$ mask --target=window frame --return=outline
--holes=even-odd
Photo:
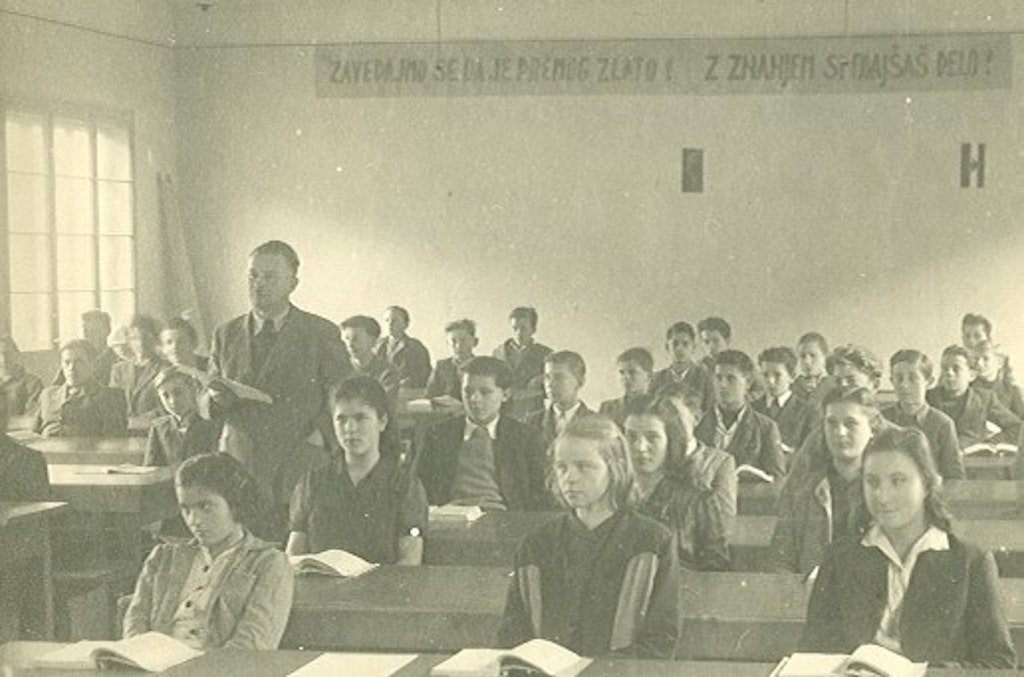
[[[90,181],[92,205],[91,253],[93,261],[93,277],[90,292],[93,298],[92,307],[101,308],[102,293],[130,291],[122,288],[107,289],[102,286],[101,243],[105,237],[130,237],[132,305],[137,309],[139,292],[138,283],[139,240],[138,217],[138,157],[134,116],[130,111],[85,104],[48,101],[7,95],[0,97],[0,116],[4,123],[0,128],[0,166],[3,178],[0,182],[0,259],[4,272],[0,277],[0,297],[6,299],[0,312],[0,334],[14,334],[11,246],[11,228],[9,208],[6,121],[9,113],[43,117],[44,121],[44,159],[46,192],[48,253],[50,258],[48,271],[50,310],[48,321],[49,341],[54,344],[46,348],[34,346],[23,347],[24,352],[37,352],[56,348],[56,342],[72,338],[61,335],[60,291],[58,281],[58,243],[60,235],[57,225],[56,187],[57,179],[54,152],[54,125],[56,120],[66,120],[84,124],[88,130],[91,154]],[[100,233],[100,189],[103,181],[129,184],[131,234],[120,236]],[[128,181],[101,179],[99,173],[98,135],[100,127],[123,129],[127,137],[130,172]]]

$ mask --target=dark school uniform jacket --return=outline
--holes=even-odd
[[[789,397],[776,415],[772,416],[770,412],[769,403],[770,394],[756,400],[751,405],[756,411],[774,420],[779,429],[781,439],[787,453],[792,453],[798,449],[817,423],[817,418],[809,406],[805,396],[796,392],[791,392]]]
[[[680,634],[681,624],[679,571],[673,534],[663,525],[627,507],[608,519],[616,522],[598,526],[596,531],[606,526],[608,532],[596,558],[588,566],[570,566],[567,545],[571,530],[586,530],[585,526],[570,512],[556,518],[524,537],[515,554],[515,571],[508,590],[506,606],[498,637],[499,646],[510,647],[536,637],[548,639],[567,646],[579,654],[594,657],[613,655],[656,658],[673,658]],[[574,608],[572,590],[574,584],[584,586],[578,597],[580,607]]]
[[[928,440],[932,456],[940,475],[946,479],[964,479],[966,475],[954,421],[942,412],[926,404],[916,415],[908,415],[896,404],[884,408],[881,413],[889,421],[901,427],[913,427],[922,431]]]
[[[708,412],[715,403],[715,386],[713,372],[707,369],[706,365],[703,361],[694,364],[686,371],[682,378],[678,378],[671,366],[656,372],[653,377],[649,390],[654,395],[661,395],[663,390],[674,383],[680,382],[686,385],[699,399],[699,412]]]
[[[127,434],[127,409],[124,394],[119,390],[100,385],[93,379],[78,388],[74,395],[69,394],[69,385],[52,385],[44,388],[40,396],[40,405],[34,429],[43,436],[103,437],[122,436]]]
[[[927,403],[951,417],[955,424],[961,449],[965,449],[973,444],[990,440],[1000,442],[1014,442],[1020,433],[1021,420],[1006,408],[992,392],[968,387],[964,398],[950,398],[944,389],[934,388],[928,391],[926,395]],[[1004,431],[994,437],[985,429],[988,420],[997,425]]]
[[[556,415],[553,410],[554,405],[550,405],[541,410],[533,412],[526,417],[525,422],[528,425],[541,431],[542,437],[546,447],[553,441],[556,436]],[[585,403],[581,401],[579,407],[573,415],[573,419],[592,413]]]
[[[433,398],[447,395],[461,401],[462,397],[462,388],[459,367],[454,358],[448,357],[436,362],[427,384],[426,398]]]
[[[112,366],[110,376],[110,386],[123,391],[125,395],[127,404],[129,417],[158,416],[164,412],[159,396],[153,384],[157,375],[171,364],[157,358],[153,358],[143,365],[128,361],[121,361]]]
[[[431,364],[429,352],[422,342],[410,336],[403,337],[394,347],[390,346],[388,336],[380,339],[376,348],[377,355],[386,360],[395,368],[401,385],[413,388],[425,388],[431,372]]]
[[[785,475],[785,459],[783,453],[781,439],[777,425],[768,417],[755,411],[750,407],[745,407],[741,412],[736,423],[736,430],[723,450],[731,454],[735,459],[737,467],[745,464],[756,467],[771,475],[778,480]],[[703,417],[694,430],[694,436],[708,447],[715,447],[718,411],[714,408]]]
[[[1013,413],[1020,418],[1024,419],[1024,399],[1022,399],[1021,389],[1015,383],[1009,382],[998,376],[994,381],[987,381],[979,377],[972,381],[971,387],[981,390],[989,390]]]
[[[733,531],[737,509],[737,483],[734,458],[726,452],[700,445],[686,457],[682,471],[678,474],[666,475],[651,494],[638,505],[638,511],[668,526],[675,533],[680,564],[690,569],[710,571],[728,571],[731,567],[731,557],[728,543]]]
[[[949,535],[949,551],[922,551],[915,565],[904,598],[899,623],[900,645],[905,656],[916,662],[955,663],[971,667],[1014,668],[1017,662],[999,592],[997,568],[992,555]],[[872,642],[879,627],[887,599],[888,560],[877,548],[862,545],[856,537],[834,543],[827,552],[813,588],[800,650],[830,653],[849,653],[862,644]]]
[[[554,502],[545,485],[547,468],[546,449],[539,430],[506,416],[500,416],[496,428],[496,434],[492,444],[497,485],[508,510],[535,511],[552,509]],[[423,448],[416,463],[417,473],[425,488],[430,505],[444,505],[452,500],[451,492],[457,469],[459,454],[462,447],[466,421],[465,416],[454,416],[435,425],[427,431]]]
[[[199,454],[217,452],[222,427],[216,422],[201,418],[197,413],[188,417],[184,429],[179,426],[175,417],[169,414],[155,420],[150,428],[144,464],[148,466],[168,466],[175,467],[188,458]]]
[[[210,361],[210,374],[224,376],[262,390],[273,398],[273,403],[268,404],[251,400],[241,400],[225,411],[211,403],[213,413],[222,418],[224,425],[220,448],[238,459],[253,475],[262,490],[278,504],[287,504],[294,486],[316,456],[305,442],[314,431],[328,428],[326,389],[351,369],[337,326],[325,319],[292,306],[282,324],[263,364],[257,370],[253,364],[253,334],[250,324],[250,312],[221,324],[214,332]]]

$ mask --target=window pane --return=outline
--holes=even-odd
[[[105,181],[100,181],[98,187],[99,211],[99,233],[106,234],[131,235],[133,231],[132,206],[132,185],[128,183],[117,183]]]
[[[125,290],[127,291],[107,292],[101,293],[101,308],[110,314],[113,326],[120,326],[127,323],[135,312],[135,294],[134,290]]]
[[[96,282],[94,238],[87,236],[57,236],[57,287],[59,291],[79,291],[94,290]]]
[[[84,123],[68,120],[55,120],[53,133],[54,145],[54,167],[56,175],[74,177],[91,177],[93,173],[93,161],[91,142],[88,126]]]
[[[10,283],[12,292],[41,292],[50,290],[50,279],[49,274],[51,261],[50,244],[50,238],[45,235],[28,235],[12,234],[9,239],[10,271]]]
[[[81,315],[85,312],[95,308],[94,294],[90,292],[63,292],[58,294],[59,314],[60,318],[59,325],[59,341],[63,342],[81,336]]]
[[[46,180],[45,176],[24,174],[8,173],[8,196],[9,230],[13,232],[33,232],[44,233],[48,232],[48,212],[46,196]]]
[[[46,173],[46,158],[43,132],[45,121],[43,116],[14,113],[8,113],[6,120],[6,145],[7,169],[14,171],[41,173]]]
[[[134,285],[133,250],[134,239],[130,237],[101,237],[99,241],[100,257],[100,289],[105,290],[131,289]]]
[[[87,179],[79,179],[57,178],[55,182],[55,191],[56,223],[57,231],[63,233],[90,233],[94,231],[93,224],[94,218],[92,181]]]
[[[12,334],[21,351],[36,350],[45,350],[53,347],[51,340],[50,329],[51,303],[49,294],[11,294],[11,315]]]
[[[131,181],[131,161],[129,137],[127,129],[121,128],[98,126],[97,131],[97,146],[98,178]]]

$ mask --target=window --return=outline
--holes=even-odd
[[[5,135],[8,258],[11,332],[22,350],[43,350],[81,334],[80,315],[93,308],[104,309],[117,322],[124,322],[135,310],[135,267],[132,150],[129,126],[89,116],[75,117],[56,114],[8,110],[6,114]]]

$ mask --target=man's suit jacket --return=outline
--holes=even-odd
[[[954,420],[961,449],[965,449],[973,444],[986,441],[992,436],[986,431],[986,422],[990,421],[1000,427],[1003,432],[993,438],[992,441],[1014,443],[1020,433],[1021,421],[996,396],[993,392],[968,387],[965,400],[961,410],[957,402],[948,398],[944,389],[934,388],[928,391],[926,398],[929,404]]]
[[[817,425],[817,415],[809,408],[806,398],[801,394],[793,392],[777,414],[773,417],[769,414],[768,395],[758,399],[751,403],[753,409],[775,421],[779,429],[783,444],[788,447],[787,453],[792,453],[799,449],[804,440]]]
[[[776,424],[769,418],[748,407],[740,414],[733,437],[723,449],[735,457],[737,467],[746,464],[759,468],[779,480],[785,473],[785,458],[782,450],[780,433]],[[717,409],[713,409],[703,417],[694,430],[695,437],[709,447],[721,448],[716,445]]]
[[[901,648],[904,655],[914,661],[934,663],[954,663],[974,667],[1016,667],[1016,659],[998,589],[998,574],[993,556],[950,535],[948,551],[925,551],[919,555],[906,591],[899,623]],[[857,538],[834,543],[829,549],[816,580],[809,604],[800,651],[849,653],[862,644],[872,642],[881,620],[886,602],[888,560],[876,547],[862,546]]]
[[[694,364],[689,368],[680,381],[690,389],[694,397],[699,398],[699,402],[695,402],[699,407],[699,413],[705,413],[713,407],[716,397],[713,370],[709,372],[702,361]],[[649,392],[659,395],[669,386],[678,381],[671,367],[667,367],[655,373],[649,388]]]
[[[539,430],[503,415],[498,421],[495,438],[492,442],[497,486],[509,510],[532,511],[553,509],[555,505],[553,498],[545,487],[547,463],[545,446]],[[451,490],[455,477],[466,424],[465,416],[454,416],[439,423],[428,430],[423,448],[417,461],[417,473],[425,487],[430,505],[443,505],[451,502]]]
[[[218,326],[214,333],[210,361],[210,375],[220,375],[260,389],[273,397],[273,403],[267,404],[250,400],[241,400],[223,412],[213,404],[212,411],[222,416],[224,425],[220,448],[236,457],[253,475],[264,492],[279,504],[287,504],[293,487],[316,455],[304,442],[316,430],[328,430],[326,394],[331,383],[340,379],[350,368],[338,328],[326,319],[292,306],[262,366],[257,371],[252,362],[252,332],[249,312]]]
[[[381,338],[377,345],[376,352],[378,356],[388,361],[395,369],[398,375],[400,385],[413,388],[425,388],[431,373],[431,365],[429,352],[419,340],[406,335],[398,344],[393,351],[389,352],[389,340],[386,336]]]
[[[525,420],[526,424],[536,429],[540,430],[546,447],[554,440],[557,435],[556,426],[556,416],[553,410],[553,405],[549,405],[543,409],[530,413]],[[573,415],[573,420],[580,416],[592,413],[585,403],[580,402],[580,406]]]
[[[49,500],[50,487],[46,461],[41,453],[18,443],[5,434],[0,433],[0,502],[37,502]]]
[[[121,390],[125,393],[129,417],[150,416],[159,416],[163,411],[162,404],[153,384],[157,375],[165,368],[170,367],[169,363],[157,358],[153,358],[144,365],[139,366],[129,361],[120,361],[112,366],[110,376],[110,386]]]
[[[926,404],[924,410],[916,416],[905,414],[897,403],[883,409],[881,413],[889,421],[902,427],[913,427],[922,431],[928,439],[932,456],[937,469],[944,479],[964,479],[966,475],[954,422],[945,414],[937,409]]]
[[[175,417],[169,414],[155,420],[150,427],[144,466],[168,466],[175,467],[191,456],[217,451],[221,429],[218,423],[202,418],[197,414],[192,416],[184,431],[180,431]]]
[[[44,436],[106,437],[127,435],[127,409],[123,391],[100,385],[91,379],[77,396],[68,397],[68,385],[52,385],[43,389],[34,429]]]

